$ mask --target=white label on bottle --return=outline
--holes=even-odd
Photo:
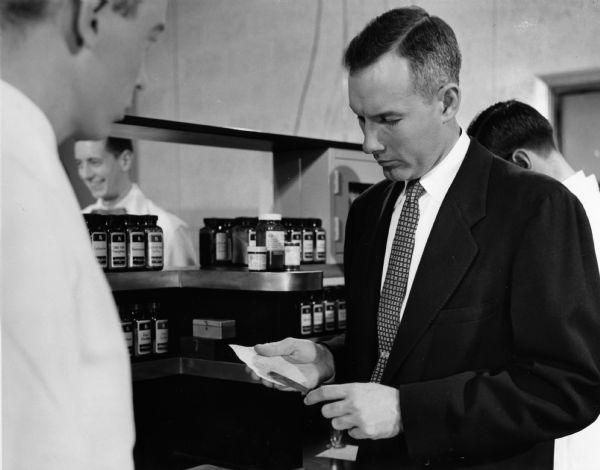
[[[160,354],[168,352],[169,331],[168,326],[168,319],[156,319],[155,322],[155,338],[153,346],[153,352],[156,354]]]
[[[267,259],[266,252],[258,253],[251,253],[251,251],[248,255],[248,269],[251,271],[265,271],[267,268]]]
[[[335,330],[335,306],[334,302],[330,301],[324,301],[325,317],[325,330],[330,331]]]
[[[256,245],[256,230],[252,229],[249,229],[248,232],[248,246],[251,247],[255,247]]]
[[[326,237],[324,233],[319,233],[316,238],[316,247],[315,259],[319,261],[325,261],[326,257]]]
[[[121,323],[123,332],[128,350],[129,354],[132,355],[133,353],[133,326],[132,322],[128,321]]]
[[[313,253],[314,251],[314,244],[313,235],[312,231],[303,232],[302,243],[302,261],[312,261],[314,257]]]
[[[346,302],[342,300],[341,299],[338,303],[337,315],[338,327],[340,329],[345,329],[346,327],[347,314],[346,309]]]
[[[310,335],[312,332],[312,309],[310,304],[301,304],[300,308],[301,322],[301,335]]]
[[[301,258],[300,245],[298,244],[286,244],[285,248],[284,259],[284,266],[299,266],[301,262]]]
[[[274,231],[265,231],[265,245],[268,251],[283,251],[284,249],[285,235],[285,231],[278,231],[272,230]]]
[[[144,236],[143,232],[131,232],[129,236],[129,246],[128,259],[130,267],[143,267],[145,264],[145,249]]]
[[[110,235],[109,256],[109,267],[126,267],[127,258],[126,245],[126,236],[124,232],[115,232]]]
[[[134,337],[135,355],[138,356],[150,354],[152,349],[152,343],[151,324],[150,320],[136,320],[135,322]]]
[[[318,333],[323,331],[323,303],[313,303],[313,332]]]
[[[97,260],[101,267],[107,267],[108,257],[108,252],[107,237],[105,232],[95,232],[91,233],[92,247]]]
[[[164,250],[163,237],[161,233],[152,233],[148,235],[147,254],[147,265],[150,267],[163,266],[164,262]]]
[[[224,261],[228,259],[228,254],[227,233],[215,233],[215,259],[218,261]]]

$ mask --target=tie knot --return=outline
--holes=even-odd
[[[425,191],[424,187],[420,183],[419,179],[408,181],[406,191],[406,197],[408,201],[414,202],[418,200],[422,196]]]

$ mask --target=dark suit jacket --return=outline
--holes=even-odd
[[[441,206],[422,256],[382,382],[399,389],[404,432],[394,439],[360,441],[359,460],[364,468],[419,468],[424,464],[436,468],[517,469],[552,469],[553,439],[574,432],[592,422],[600,411],[600,283],[589,223],[579,201],[561,184],[549,178],[518,168],[493,155],[472,141],[464,161]],[[376,318],[387,235],[392,209],[403,183],[382,181],[365,192],[352,204],[346,230],[345,265],[348,317],[345,347],[335,353],[339,381],[368,382],[377,358]]]

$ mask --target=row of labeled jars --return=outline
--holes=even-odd
[[[284,218],[279,214],[262,214],[258,217],[239,217],[234,219],[216,218],[204,218],[204,226],[199,232],[200,260],[201,267],[234,265],[241,266],[248,266],[249,270],[259,271],[264,270],[298,270],[301,264],[325,263],[327,258],[326,243],[326,232],[319,218]]]
[[[164,243],[162,230],[157,224],[158,216],[152,215],[106,215],[93,213],[84,215],[90,236],[93,250],[99,264],[106,271],[121,271],[162,270],[164,265]]]
[[[308,298],[299,304],[299,324],[301,336],[317,336],[345,332],[347,319],[346,312],[346,306],[344,286],[332,286],[323,288],[322,293],[314,293]]]
[[[151,302],[146,305],[137,303],[129,305],[119,305],[119,313],[123,332],[125,340],[130,356],[135,358],[166,354],[169,350],[169,325],[168,318],[164,315],[158,302]]]

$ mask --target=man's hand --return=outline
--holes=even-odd
[[[399,434],[403,429],[400,411],[399,391],[392,387],[374,383],[350,383],[352,384],[326,385],[308,393],[304,400],[305,404],[310,405],[326,401],[333,402],[323,405],[322,410],[323,417],[330,418],[333,428],[343,430],[347,429],[350,436],[356,439],[377,439],[390,438]]]
[[[306,378],[305,386],[310,389],[317,387],[322,382],[331,378],[335,373],[335,369],[333,356],[327,348],[321,345],[308,340],[293,338],[287,338],[277,342],[254,345],[254,348],[257,354],[268,357],[281,356],[289,362],[295,364]],[[261,379],[249,369],[248,370],[254,380],[261,381],[265,386],[279,388],[277,389],[288,391],[293,389],[287,387],[283,387],[268,381]]]

